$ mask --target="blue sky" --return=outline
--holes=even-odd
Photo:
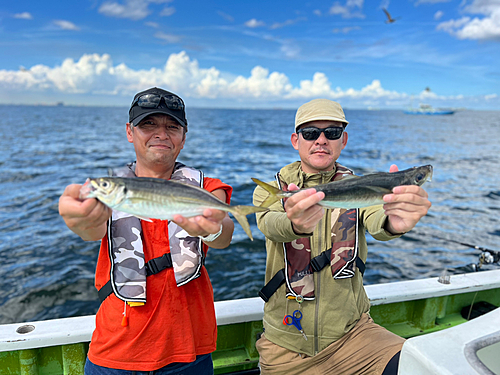
[[[200,107],[265,108],[293,108],[313,98],[323,97],[335,100],[349,108],[403,108],[425,102],[438,107],[457,107],[500,110],[500,0],[395,0],[285,1],[99,0],[61,1],[49,0],[27,0],[16,2],[3,2],[0,6],[0,103],[95,105],[128,105],[136,92],[154,86],[166,88],[182,96],[188,105]],[[387,23],[383,8],[388,10],[395,22]]]

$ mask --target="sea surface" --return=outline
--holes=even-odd
[[[99,304],[93,281],[99,243],[83,241],[66,227],[58,212],[58,199],[68,184],[84,182],[87,177],[106,176],[107,170],[134,160],[133,146],[126,139],[127,108],[22,106],[0,106],[0,324],[95,314]],[[449,116],[423,116],[407,115],[400,111],[347,110],[349,141],[339,160],[360,175],[387,170],[393,162],[401,169],[432,163],[435,172],[432,181],[424,186],[434,205],[413,231],[398,239],[387,242],[378,242],[369,237],[369,252],[365,284],[383,283],[440,276],[445,270],[450,274],[472,272],[471,264],[477,263],[479,251],[443,239],[449,239],[496,250],[500,250],[500,112],[461,111]],[[252,110],[188,109],[189,128],[186,144],[178,159],[186,164],[203,170],[207,176],[219,178],[234,187],[232,204],[251,204],[254,187],[251,177],[270,181],[281,167],[296,160],[298,155],[289,142],[294,120],[294,110]],[[264,281],[266,255],[264,237],[256,226],[254,216],[249,216],[255,240],[251,242],[237,222],[232,244],[225,250],[210,249],[206,265],[212,281],[216,300],[238,299],[256,296]],[[496,265],[482,267],[489,270]]]

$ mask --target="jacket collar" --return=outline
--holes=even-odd
[[[300,161],[296,161],[284,167],[280,171],[280,175],[283,180],[287,185],[291,183],[295,184],[301,188],[305,188],[316,185],[330,182],[335,174],[337,167],[337,163],[332,171],[321,172],[317,173],[305,173],[302,169]]]

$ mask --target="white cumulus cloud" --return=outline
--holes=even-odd
[[[275,72],[269,74],[269,70],[260,66],[257,66],[252,69],[250,77],[246,78],[242,76],[238,76],[234,81],[228,84],[229,91],[232,95],[243,95],[244,97],[263,98],[277,98],[282,97],[288,93],[292,88],[288,78],[283,73]]]
[[[441,23],[437,26],[437,30],[442,30],[460,39],[483,40],[491,39],[500,40],[500,0],[475,0],[469,5],[463,4],[463,12],[476,15],[480,13],[481,17],[463,17],[459,19],[446,21]]]
[[[323,97],[356,105],[367,103],[378,105],[389,102],[402,103],[410,99],[406,93],[384,89],[380,80],[375,79],[360,89],[335,87],[328,76],[322,72],[315,72],[311,79],[303,79],[295,86],[284,72],[273,71],[261,66],[256,66],[246,75],[233,76],[214,67],[202,68],[196,59],[191,59],[186,51],[170,54],[164,66],[135,70],[122,63],[115,65],[110,55],[86,54],[76,60],[70,58],[66,59],[59,65],[52,67],[41,64],[17,70],[0,70],[0,90],[19,94],[24,97],[26,93],[38,93],[38,97],[43,99],[47,94],[59,94],[66,100],[73,95],[92,95],[105,94],[112,96],[130,96],[137,92],[153,86],[163,87],[193,100],[217,100],[217,103],[263,103],[267,105],[274,102],[293,102],[309,100],[313,98]],[[417,98],[423,101],[428,100],[440,101],[451,100],[465,100],[462,96],[446,97],[424,90]],[[499,100],[495,92],[480,98],[491,102]]]

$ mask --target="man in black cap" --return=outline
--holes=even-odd
[[[85,369],[85,375],[104,374],[130,374],[140,371],[153,371],[157,374],[213,374],[211,354],[216,348],[216,323],[212,287],[203,263],[209,245],[213,248],[226,248],[230,243],[235,226],[226,212],[207,208],[202,215],[189,219],[176,214],[173,221],[155,220],[148,222],[118,211],[113,211],[95,199],[79,200],[80,185],[74,184],[66,188],[59,202],[59,211],[68,227],[86,241],[102,240],[96,271],[95,284],[102,302],[96,316],[96,328],[92,337]],[[152,88],[135,95],[129,113],[129,122],[126,126],[127,139],[135,147],[136,161],[114,171],[114,175],[125,177],[148,177],[179,181],[201,187],[211,192],[223,202],[229,203],[233,188],[216,179],[204,178],[202,172],[175,161],[186,141],[187,124],[184,103],[177,95],[159,88]]]

